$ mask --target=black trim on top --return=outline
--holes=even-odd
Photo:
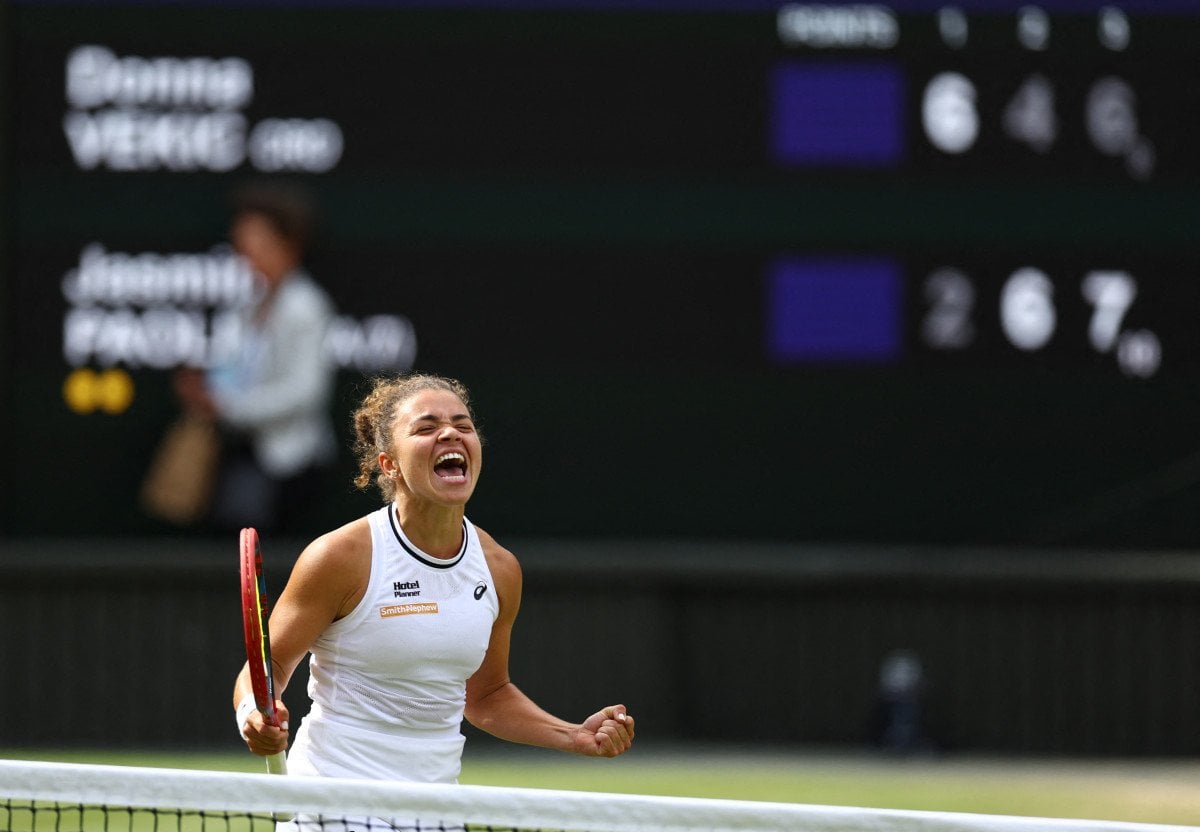
[[[460,563],[464,556],[468,545],[468,533],[465,518],[463,522],[463,541],[461,549],[455,557],[450,560],[434,558],[422,552],[408,542],[404,536],[397,522],[394,504],[390,504],[387,509],[390,524],[397,541],[408,554],[422,564],[435,568],[448,569]]]

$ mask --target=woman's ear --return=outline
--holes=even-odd
[[[391,479],[396,480],[400,480],[400,473],[394,461],[385,453],[380,453],[378,459],[379,466],[384,475]]]

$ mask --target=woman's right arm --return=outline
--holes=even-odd
[[[272,609],[269,624],[274,681],[277,698],[276,707],[284,727],[276,728],[265,724],[261,713],[252,709],[242,727],[243,737],[254,754],[266,756],[286,749],[288,741],[287,721],[288,712],[280,699],[295,669],[327,626],[351,612],[365,593],[370,570],[370,532],[368,522],[363,518],[316,539],[299,556],[286,586]],[[244,665],[235,682],[233,693],[233,703],[235,710],[251,692],[249,669]]]

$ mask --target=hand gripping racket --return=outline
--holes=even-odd
[[[280,725],[275,707],[275,695],[268,625],[269,603],[264,576],[259,538],[255,528],[243,528],[240,534],[240,556],[242,600],[245,643],[252,688],[257,708],[264,716],[267,723],[276,727]],[[280,752],[267,757],[267,768],[270,773],[283,774],[287,773],[285,752]]]

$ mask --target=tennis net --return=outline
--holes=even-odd
[[[582,832],[969,832],[1179,832],[1196,827],[877,809],[462,785],[412,784],[222,772],[0,760],[0,830],[32,832],[271,832],[276,828],[306,832],[424,832],[494,830],[559,830]]]

